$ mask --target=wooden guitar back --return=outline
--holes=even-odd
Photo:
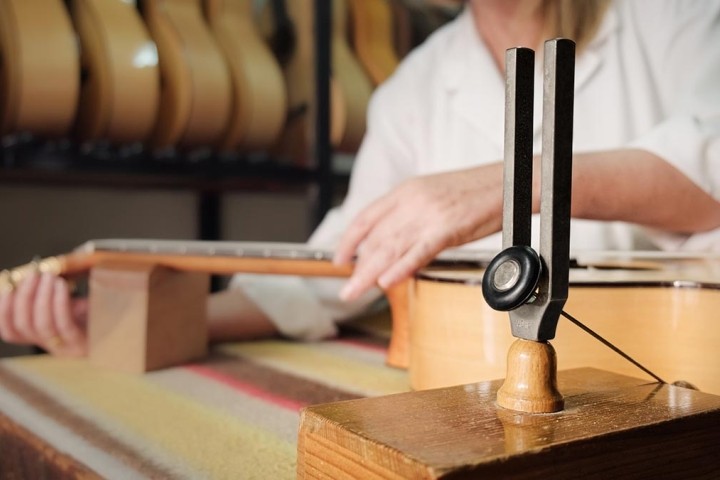
[[[718,263],[686,260],[681,267],[671,261],[659,263],[660,271],[571,269],[569,297],[564,310],[597,332],[668,382],[685,381],[706,392],[720,394],[720,357],[717,347],[720,342],[720,331],[716,319],[720,306],[720,286],[711,273]],[[418,276],[410,287],[410,356],[409,371],[412,386],[418,390],[504,377],[507,352],[513,342],[507,313],[494,311],[485,302],[480,291],[483,270],[460,272],[427,272]],[[556,349],[559,369],[596,367],[627,375],[644,376],[638,368],[562,317],[553,344]]]
[[[348,40],[347,24],[349,20],[346,0],[333,0],[332,9],[333,13],[331,38],[332,48],[330,91],[331,100],[330,125],[330,143],[336,149],[346,152],[354,152],[359,145],[365,130],[365,119],[367,106],[372,90],[370,81],[352,52]],[[294,48],[291,56],[283,66],[283,71],[287,87],[289,116],[287,125],[276,153],[293,159],[298,163],[307,164],[309,160],[307,153],[311,144],[312,127],[309,123],[313,107],[315,74],[314,69],[314,27],[313,12],[314,6],[312,0],[292,0],[284,3],[294,26],[295,34]]]
[[[307,166],[310,162],[310,149],[312,134],[310,121],[311,107],[314,96],[314,75],[313,8],[313,0],[279,0],[293,26],[294,36],[293,47],[287,59],[282,65],[282,70],[286,87],[288,107],[288,116],[287,123],[278,143],[273,150],[276,155],[287,158],[299,165]],[[269,25],[270,9],[266,8],[263,15],[263,21]],[[333,117],[332,129],[339,123]],[[335,104],[330,115],[335,115]],[[331,138],[335,138],[336,134],[331,133]]]
[[[229,121],[232,95],[229,73],[224,59],[203,18],[200,0],[144,0],[144,17],[158,49],[161,75],[161,92],[160,109],[151,142],[154,147],[161,148],[176,146],[190,148],[217,145],[225,132]]]
[[[157,50],[133,2],[122,0],[74,0],[72,11],[73,19],[79,36],[82,52],[81,61],[86,74],[82,85],[75,136],[81,141],[108,140],[114,143],[124,143],[141,142],[147,139],[154,127],[158,111],[160,86]]]
[[[385,81],[393,72],[399,63],[399,59],[395,50],[394,41],[393,10],[388,0],[350,0],[352,16],[353,36],[353,42],[359,60],[375,86]]]
[[[411,51],[414,46],[414,37],[412,20],[412,16],[408,7],[403,0],[390,0],[390,5],[393,24],[393,40],[394,50],[400,58],[404,58]]]
[[[70,19],[62,0],[1,0],[0,5],[0,135],[21,132],[29,132],[36,135],[56,137],[65,135],[71,126],[77,106],[79,86],[79,55]]]
[[[367,76],[351,49],[348,39],[348,30],[349,14],[347,0],[333,0],[332,43],[332,63],[333,77],[336,82],[336,87],[342,100],[333,98],[334,101],[343,101],[345,113],[345,122],[341,138],[336,146],[338,150],[346,152],[355,152],[359,147],[365,132],[367,106],[372,92],[372,86]]]
[[[230,70],[233,90],[233,99],[230,123],[220,143],[220,148],[231,150],[238,148],[245,150],[255,150],[272,146],[278,137],[285,123],[287,108],[287,97],[281,69],[269,48],[259,34],[254,22],[253,0],[205,0],[205,12],[213,34],[224,54]]]

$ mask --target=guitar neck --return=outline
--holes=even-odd
[[[331,277],[349,277],[354,269],[352,265],[336,265],[332,263],[333,251],[308,247],[304,244],[259,242],[194,241],[127,239],[104,239],[89,241],[70,253],[46,258],[0,273],[0,292],[19,282],[31,272],[36,271],[68,276],[85,272],[99,263],[150,264],[186,271],[193,271],[223,275],[231,275],[237,273],[251,273]],[[487,252],[474,252],[451,250],[441,253],[433,263],[437,265],[454,266],[471,263],[479,265],[487,261]]]
[[[105,239],[89,241],[70,253],[37,261],[12,270],[14,281],[31,269],[62,275],[69,275],[83,272],[100,263],[154,264],[184,271],[196,271],[214,274],[259,273],[341,277],[349,276],[352,270],[349,266],[336,266],[332,264],[332,251],[312,249],[300,244],[242,242],[125,239]]]

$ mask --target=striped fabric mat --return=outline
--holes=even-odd
[[[45,441],[52,449],[68,456],[87,468],[86,475],[120,479],[151,478],[178,478],[279,479],[295,477],[297,431],[300,409],[306,405],[406,391],[410,388],[406,372],[384,366],[387,339],[384,332],[345,331],[339,339],[316,343],[301,343],[279,340],[216,345],[208,358],[199,362],[137,376],[102,370],[81,361],[38,356],[15,357],[0,361],[0,421],[0,429],[10,421]],[[8,451],[8,435],[0,435],[0,458]]]

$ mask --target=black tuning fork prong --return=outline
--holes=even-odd
[[[528,48],[520,47],[506,50],[505,130],[504,148],[503,215],[503,248],[522,245],[531,246],[532,188],[533,162],[533,118],[534,96],[534,51]]]

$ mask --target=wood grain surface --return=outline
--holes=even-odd
[[[0,7],[0,134],[29,133],[39,136],[59,137],[65,135],[71,127],[77,107],[80,79],[79,52],[69,14],[62,0],[2,0]]]
[[[720,463],[715,446],[720,439],[720,397],[672,386],[658,384],[593,369],[576,369],[559,372],[559,387],[566,400],[566,410],[553,414],[522,414],[496,407],[495,398],[501,380],[308,407],[302,412],[298,451],[298,478],[354,478],[398,479],[454,478],[718,478]]]

